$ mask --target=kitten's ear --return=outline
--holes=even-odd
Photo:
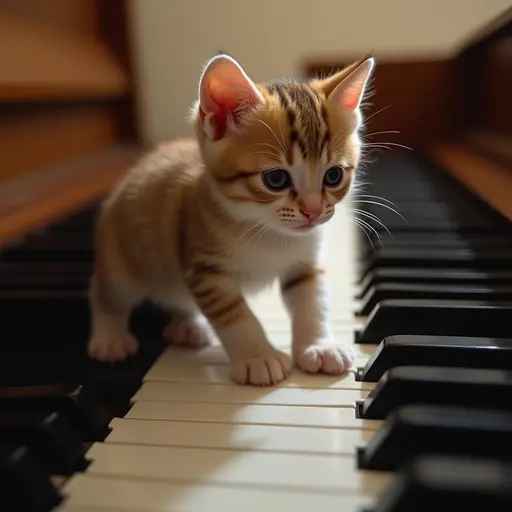
[[[369,57],[362,61],[353,64],[347,68],[332,76],[319,82],[321,88],[332,103],[351,113],[355,113],[359,108],[368,84],[369,79],[374,68],[375,62],[373,57]]]
[[[263,98],[253,82],[247,75],[237,61],[226,55],[218,55],[210,60],[206,66],[201,77],[199,88],[199,104],[200,116],[206,122],[205,131],[214,141],[224,137],[229,129],[229,123],[232,122],[236,124],[240,117],[249,110],[263,104]]]

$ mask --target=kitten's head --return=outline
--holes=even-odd
[[[305,234],[334,216],[334,206],[345,198],[350,189],[360,158],[360,141],[358,133],[362,120],[360,107],[374,64],[373,57],[366,58],[327,78],[305,81],[282,80],[263,83],[254,83],[235,60],[226,55],[219,55],[209,61],[202,74],[199,87],[199,98],[195,106],[195,129],[203,157],[222,200],[238,218],[245,218],[250,222],[266,223],[271,228],[287,234]]]

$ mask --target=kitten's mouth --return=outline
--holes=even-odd
[[[329,220],[328,218],[321,218],[323,219],[310,220],[306,220],[300,224],[293,227],[294,230],[303,232],[304,231],[309,231],[323,224]]]
[[[295,227],[294,229],[302,231],[310,230],[319,225],[319,223],[315,222],[307,222]]]

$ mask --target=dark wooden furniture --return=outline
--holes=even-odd
[[[95,200],[105,192],[124,171],[138,153],[138,140],[133,73],[127,33],[127,3],[123,0],[0,0],[0,152],[2,159],[0,170],[0,245],[50,223]]]

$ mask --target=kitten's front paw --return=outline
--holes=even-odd
[[[195,348],[203,348],[212,344],[216,337],[215,333],[212,328],[208,323],[206,319],[199,317],[187,317],[175,316],[169,323],[164,330],[163,337],[167,344],[177,346]]]
[[[104,362],[116,362],[124,360],[129,356],[137,353],[138,349],[138,342],[136,338],[130,334],[125,334],[118,337],[106,334],[104,335],[95,335],[90,341],[88,347],[88,353],[91,358]]]
[[[338,345],[316,344],[301,348],[294,349],[294,359],[296,366],[306,373],[323,373],[333,375],[341,375],[345,373],[350,369],[355,358],[355,351],[351,345]]]
[[[243,360],[232,362],[232,376],[233,380],[240,384],[246,384],[258,386],[266,386],[276,384],[284,380],[290,375],[292,368],[292,363],[289,357],[284,353],[277,351],[273,351],[268,354]]]

